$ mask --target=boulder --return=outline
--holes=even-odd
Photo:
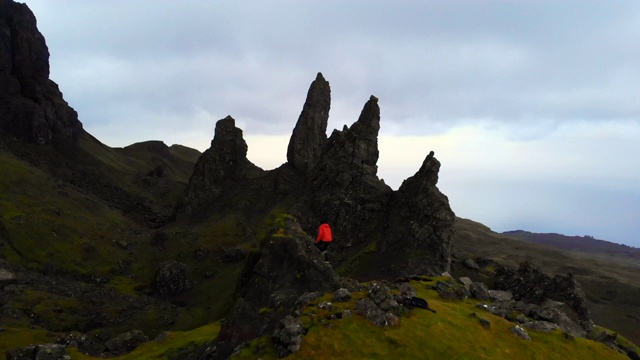
[[[386,312],[376,305],[376,303],[370,298],[366,298],[357,302],[355,312],[369,320],[374,325],[383,327],[388,325],[386,314]]]
[[[537,331],[545,332],[549,332],[553,330],[559,329],[558,325],[552,322],[546,321],[535,321],[531,322],[526,322],[521,324],[522,327]]]
[[[42,344],[40,345],[33,345],[19,349],[6,351],[6,356],[7,360],[66,360],[71,358],[65,354],[65,348],[63,345],[55,344]]]
[[[170,260],[160,265],[156,271],[152,285],[152,287],[155,293],[162,297],[171,297],[190,290],[194,286],[189,276],[188,270],[185,264],[178,262],[174,260]]]
[[[277,325],[272,335],[272,339],[274,343],[274,346],[279,357],[283,357],[296,352],[300,349],[300,345],[304,336],[304,330],[300,321],[292,316],[285,316]]]
[[[115,356],[126,354],[132,351],[141,344],[149,341],[148,337],[140,330],[134,330],[129,332],[123,333],[116,336],[105,343],[105,347],[110,355]]]
[[[489,291],[489,290],[485,284],[481,282],[473,282],[469,287],[469,291],[472,297],[476,299],[483,300],[487,300],[491,298]]]
[[[351,298],[351,293],[345,288],[340,288],[333,293],[333,297],[334,301],[339,302],[345,302],[350,300]]]
[[[521,338],[525,340],[531,340],[531,338],[524,328],[518,325],[511,327],[509,330],[516,335]]]

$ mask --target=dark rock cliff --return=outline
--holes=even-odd
[[[11,0],[0,0],[0,128],[8,133],[32,143],[47,144],[55,140],[74,141],[83,129],[75,110],[70,107],[64,99],[57,85],[49,79],[49,52],[44,38],[37,28],[35,16],[25,4],[16,3]]]
[[[378,141],[381,119],[378,98],[372,96],[365,104],[357,121],[341,130],[334,130],[328,140],[325,135],[331,98],[329,85],[320,72],[311,85],[301,114],[291,137],[287,153],[288,163],[275,170],[263,172],[246,159],[247,146],[242,137],[242,131],[236,128],[231,116],[219,121],[211,147],[199,159],[177,211],[178,217],[223,211],[228,213],[240,209],[272,209],[273,204],[279,204],[281,210],[293,214],[299,221],[303,230],[314,235],[320,219],[326,218],[332,226],[335,240],[331,249],[334,266],[358,258],[348,271],[350,275],[363,278],[383,277],[390,278],[417,273],[437,274],[449,269],[452,229],[455,216],[448,203],[448,199],[436,188],[440,164],[431,153],[425,160],[420,170],[395,192],[377,177],[377,163],[379,156]],[[373,266],[357,265],[359,261]],[[257,216],[246,221],[251,224]]]

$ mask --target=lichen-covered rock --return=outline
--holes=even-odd
[[[156,272],[152,286],[156,294],[157,294],[163,297],[167,297],[174,296],[189,290],[194,286],[189,276],[188,270],[185,264],[178,262],[174,260],[170,260],[160,265]]]
[[[316,78],[312,83],[308,92],[304,106],[294,129],[288,146],[287,155],[287,160],[290,165],[304,172],[312,171],[320,158],[324,146],[327,140],[326,132],[330,107],[330,87],[328,82],[324,78],[321,73],[318,73]]]
[[[274,342],[274,346],[280,358],[296,352],[300,349],[300,346],[304,336],[304,330],[300,321],[292,316],[285,316],[277,325],[272,335],[272,339]]]

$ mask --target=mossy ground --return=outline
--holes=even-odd
[[[326,320],[327,316],[347,308],[353,309],[357,300],[365,297],[366,293],[354,293],[351,301],[347,303],[333,303],[333,310],[318,309],[317,304],[331,299],[327,294],[305,308],[300,319],[307,331],[299,352],[289,355],[290,359],[514,359],[629,359],[600,343],[581,338],[569,339],[560,331],[546,333],[529,331],[532,341],[522,340],[508,330],[515,324],[477,308],[477,301],[448,301],[440,299],[436,292],[429,289],[433,282],[413,281],[419,297],[426,298],[437,314],[416,308],[401,317],[399,326],[382,328],[373,325],[363,317],[356,315],[335,320]],[[235,359],[277,359],[269,338],[265,337],[255,341]],[[485,329],[479,322],[478,316],[491,321],[491,329]]]

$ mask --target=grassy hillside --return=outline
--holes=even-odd
[[[636,300],[640,298],[640,261],[629,259],[622,261],[605,257],[598,257],[588,254],[564,251],[514,238],[494,232],[482,224],[466,219],[459,218],[455,225],[457,233],[454,243],[455,252],[460,259],[480,257],[494,260],[500,263],[515,267],[523,261],[528,261],[550,274],[573,273],[581,285],[587,297],[593,318],[596,323],[615,330],[622,334],[638,345],[640,340],[640,303]],[[461,265],[457,269],[464,269]]]
[[[299,318],[307,332],[299,351],[286,358],[293,359],[388,359],[392,358],[413,359],[583,359],[629,359],[600,343],[582,338],[568,338],[559,330],[546,333],[529,330],[532,341],[521,339],[509,331],[514,324],[477,308],[478,300],[454,301],[443,300],[429,287],[435,282],[444,278],[411,282],[420,297],[425,298],[436,313],[415,309],[402,316],[398,325],[384,328],[373,325],[367,320],[357,314],[339,319],[329,320],[329,315],[348,309],[354,310],[356,301],[367,296],[366,292],[352,293],[352,300],[344,303],[333,303],[331,310],[317,306],[331,300],[331,294],[327,294],[303,308]],[[219,323],[213,323],[190,331],[168,333],[139,347],[129,354],[113,359],[153,359],[180,358],[180,354],[215,338],[220,327]],[[277,359],[270,337],[265,337],[254,341],[233,359]],[[74,359],[95,359],[71,348],[66,351]],[[479,318],[490,321],[489,329],[481,325]]]

